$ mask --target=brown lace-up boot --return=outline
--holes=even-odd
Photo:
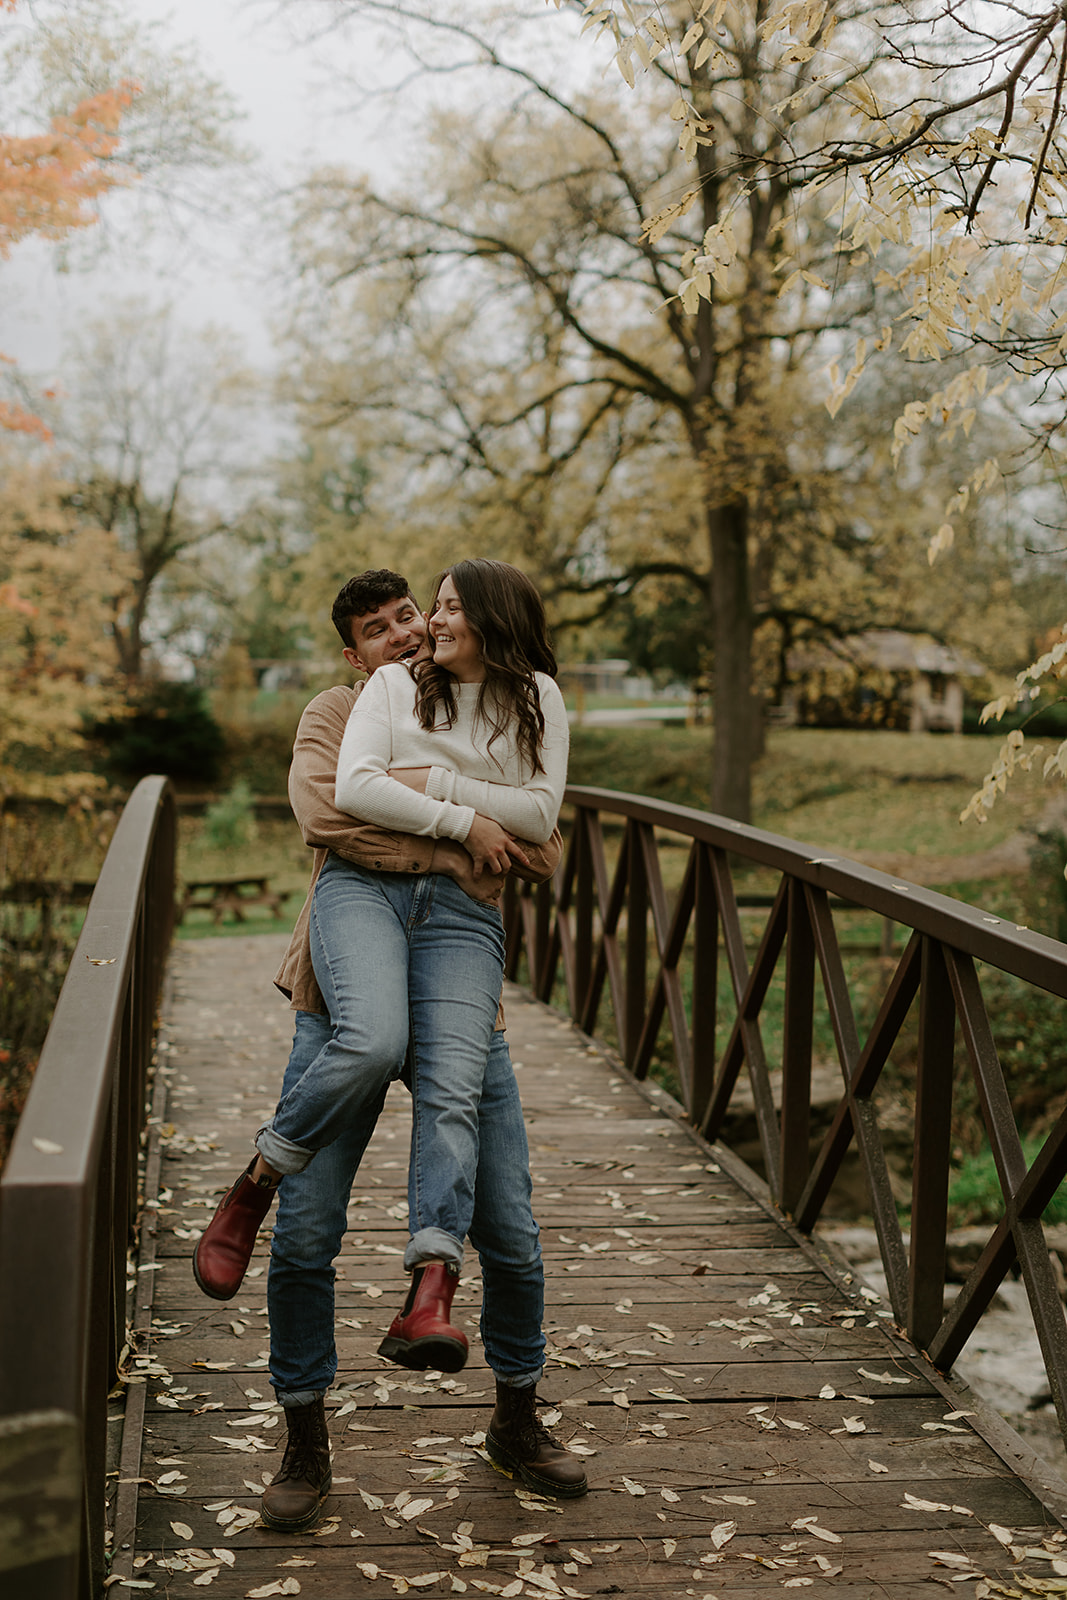
[[[492,1463],[509,1477],[517,1477],[529,1488],[542,1495],[554,1498],[576,1498],[585,1494],[589,1486],[581,1463],[552,1437],[537,1414],[536,1407],[538,1403],[535,1387],[515,1388],[497,1381],[496,1406],[486,1434],[486,1449]]]
[[[287,1444],[280,1469],[262,1495],[260,1513],[262,1521],[271,1528],[286,1531],[300,1531],[309,1527],[318,1519],[323,1502],[332,1485],[329,1438],[325,1417],[324,1401],[321,1397],[307,1406],[283,1408],[288,1432]]]
[[[378,1347],[378,1354],[403,1366],[418,1370],[460,1371],[467,1362],[468,1340],[461,1330],[455,1328],[448,1322],[452,1301],[459,1279],[459,1268],[443,1261],[431,1261],[416,1267],[404,1306],[394,1319],[386,1336]]]

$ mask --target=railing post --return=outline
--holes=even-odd
[[[780,1123],[781,1179],[780,1205],[792,1215],[805,1188],[809,1170],[810,1111],[815,959],[813,933],[803,883],[790,878],[788,889],[788,917],[783,1028],[781,1112]]]
[[[577,808],[575,819],[574,937],[573,968],[574,1016],[582,1016],[588,1004],[593,968],[593,918],[595,895],[593,860],[589,836],[590,816],[583,808]]]
[[[716,1055],[719,915],[708,847],[701,843],[696,845],[694,900],[692,1029],[691,1053],[693,1080],[691,1117],[695,1126],[701,1126],[714,1090]]]
[[[623,1058],[627,1067],[632,1070],[642,1032],[646,1004],[648,891],[638,823],[630,821],[627,826],[625,846],[628,852],[628,895],[626,933],[625,994],[625,1015],[621,1041]]]
[[[948,1178],[950,1153],[955,1004],[941,943],[927,936],[922,942],[919,1012],[919,1037],[916,1082],[908,1316],[907,1333],[920,1348],[925,1350],[940,1326],[944,1313]]]

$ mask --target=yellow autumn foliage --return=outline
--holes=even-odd
[[[5,711],[0,723],[0,792],[43,793],[64,797],[100,785],[85,769],[82,715],[99,716],[117,702],[111,623],[129,582],[129,564],[115,537],[84,521],[69,502],[69,488],[48,457],[30,458],[13,443],[0,450],[0,697]]]

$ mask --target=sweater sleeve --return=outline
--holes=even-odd
[[[306,844],[314,848],[327,849],[360,866],[377,871],[431,871],[436,847],[432,839],[401,834],[361,820],[338,809],[334,802],[338,754],[349,715],[359,692],[339,685],[319,694],[304,711],[298,727],[288,781],[290,804]]]
[[[408,833],[465,841],[474,819],[474,808],[418,793],[388,776],[394,753],[393,717],[411,717],[411,705],[402,704],[408,681],[405,668],[380,667],[365,686],[348,719],[338,758],[335,795],[336,807],[362,819]]]
[[[538,672],[537,680],[545,728],[540,754],[544,770],[534,775],[521,787],[464,777],[444,768],[431,767],[426,793],[441,801],[451,801],[493,818],[510,832],[538,844],[544,844],[549,840],[556,825],[566,780],[569,739],[569,729],[563,697],[555,680]]]

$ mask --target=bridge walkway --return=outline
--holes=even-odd
[[[774,1213],[731,1153],[697,1141],[658,1092],[639,1089],[567,1022],[515,989],[506,995],[510,1042],[526,1110],[547,1269],[549,1362],[541,1391],[552,1403],[553,1430],[585,1457],[592,1492],[570,1505],[541,1502],[491,1469],[480,1448],[493,1386],[476,1338],[480,1283],[473,1259],[456,1301],[473,1346],[469,1366],[455,1378],[408,1373],[381,1360],[374,1351],[401,1298],[409,1102],[394,1089],[355,1186],[338,1283],[340,1373],[329,1403],[335,1478],[323,1521],[313,1534],[277,1535],[256,1521],[257,1495],[276,1467],[283,1428],[267,1377],[266,1250],[261,1246],[239,1298],[225,1306],[204,1299],[188,1263],[195,1237],[248,1151],[250,1133],[271,1108],[289,1045],[290,1015],[270,983],[280,945],[270,936],[180,942],[172,954],[148,1163],[147,1221],[135,1277],[132,1350],[114,1508],[116,1593],[142,1589],[169,1596],[382,1598],[397,1594],[689,1596],[757,1600],[800,1587],[837,1600],[920,1600],[939,1582],[959,1595],[1040,1592],[1067,1573],[1067,1542],[1054,1489],[1036,1487],[1021,1445],[967,1391],[950,1386],[895,1332],[885,1306]]]

